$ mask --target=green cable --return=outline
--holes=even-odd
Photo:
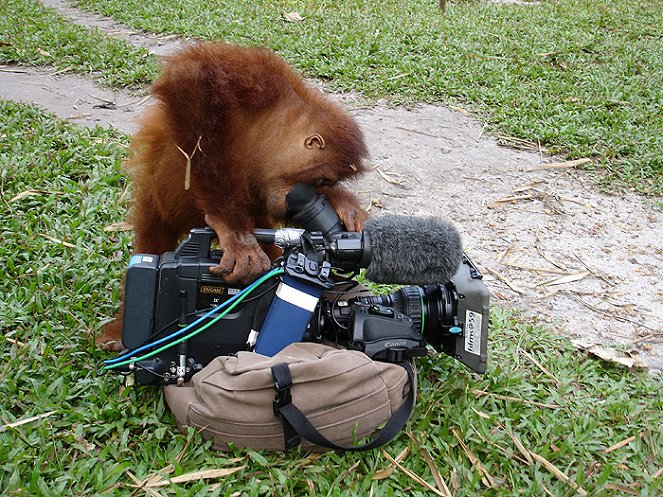
[[[147,359],[192,337],[200,333],[214,324],[222,318],[238,305],[261,284],[268,279],[284,273],[283,269],[276,270],[278,271],[271,272],[254,282],[254,288],[237,298],[237,300],[230,305],[216,317],[206,324],[188,334],[153,351],[137,358],[132,358],[115,364],[103,366],[105,371]]]

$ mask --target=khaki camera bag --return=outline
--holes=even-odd
[[[416,396],[416,373],[410,362],[392,363],[374,361],[361,352],[334,348],[321,343],[292,343],[273,357],[242,351],[233,356],[218,356],[183,386],[170,385],[165,387],[166,400],[177,420],[179,427],[192,426],[200,430],[204,437],[213,439],[215,449],[226,450],[231,442],[240,447],[281,451],[299,446],[316,450],[362,450],[375,448],[387,442],[400,432],[412,413]],[[374,439],[359,446],[355,442],[373,434]]]

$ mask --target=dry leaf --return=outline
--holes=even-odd
[[[605,485],[605,490],[611,490],[616,491],[615,495],[622,494],[626,494],[628,495],[639,496],[643,494],[639,491],[634,489],[623,485],[615,484],[611,484],[609,483]]]
[[[53,242],[61,244],[70,248],[76,248],[76,245],[70,243],[50,236],[45,234],[40,235]]]
[[[497,486],[496,482],[473,452],[469,448],[464,442],[458,434],[455,429],[452,428],[451,431],[454,436],[461,446],[466,455],[470,461],[483,476],[482,481],[486,487],[491,488],[496,488]]]
[[[579,348],[583,349],[590,354],[599,358],[600,359],[613,364],[620,364],[629,368],[643,368],[647,366],[637,358],[629,357],[616,349],[604,347],[598,344],[587,347],[578,344]]]
[[[545,374],[549,377],[554,381],[556,385],[560,384],[559,380],[547,369],[535,358],[525,350],[520,349],[520,352],[527,358]]]
[[[572,480],[564,473],[555,466],[549,461],[545,458],[529,450],[530,455],[537,461],[541,464],[552,474],[560,480],[564,482],[570,486],[578,493],[583,496],[587,495],[586,491]]]
[[[379,480],[387,478],[394,472],[396,468],[395,464],[392,463],[387,467],[376,472],[372,478],[374,480]],[[409,447],[406,447],[395,459],[395,461],[400,463],[402,461],[409,455]]]
[[[514,443],[519,451],[523,456],[525,458],[525,462],[529,465],[533,464],[533,460],[530,454],[528,449],[526,449],[524,445],[516,435],[507,428],[503,424],[496,420],[494,420],[499,427],[504,430]]]
[[[525,290],[513,283],[500,273],[496,271],[486,267],[484,267],[484,270],[489,273],[496,277],[503,282],[512,290],[517,293],[522,294],[527,294],[526,290]]]
[[[283,18],[288,22],[294,23],[303,21],[304,18],[297,12],[290,12],[286,13],[283,13]]]
[[[442,492],[434,487],[417,475],[403,466],[399,463],[393,458],[383,449],[383,454],[396,466],[407,475],[426,488],[437,495],[444,497],[450,497],[449,495]]]
[[[18,194],[9,200],[10,203],[36,194],[40,194],[42,192],[38,190],[27,190]]]
[[[227,476],[242,470],[247,466],[245,465],[233,468],[224,468],[214,469],[195,471],[165,480],[163,479],[156,479],[155,481],[151,481],[145,484],[142,488],[147,488],[165,486],[175,483],[184,483],[192,481],[211,479]]]
[[[442,491],[445,495],[451,496],[451,493],[448,487],[444,481],[439,471],[432,458],[428,452],[424,447],[419,447],[425,460],[437,485],[438,489]]]
[[[131,471],[127,470],[126,473],[136,484],[138,487],[142,487],[144,483],[140,481]],[[146,488],[145,492],[152,497],[162,497],[162,495],[155,490]]]
[[[556,163],[552,163],[546,164],[533,168],[528,169],[525,171],[532,172],[542,170],[555,169],[572,168],[592,161],[590,158],[582,158],[578,159]]]
[[[502,264],[509,267],[517,268],[515,269],[521,269],[533,272],[538,272],[555,274],[562,275],[568,275],[568,272],[560,269],[554,269],[525,265],[507,261]]]
[[[396,468],[393,464],[375,472],[372,478],[374,480],[380,480],[385,479],[392,475]]]
[[[607,454],[616,450],[626,445],[627,445],[636,440],[637,437],[641,438],[644,436],[644,432],[640,432],[638,436],[632,436],[615,444],[608,448],[603,451],[606,455]]]
[[[486,395],[503,400],[519,402],[539,407],[553,409],[557,409],[561,407],[555,404],[547,403],[542,403],[528,400],[511,396],[507,396],[485,391],[473,389],[469,391],[475,395],[475,396],[480,397]]]
[[[539,283],[535,286],[549,286],[563,284],[572,282],[580,280],[592,274],[588,271],[583,271],[581,272],[575,273],[563,276],[546,282]]]
[[[34,421],[53,415],[58,411],[50,411],[43,414],[20,420],[0,426],[0,432],[4,431],[8,428],[14,428]]]
[[[133,225],[132,224],[125,221],[123,221],[119,222],[113,223],[105,227],[104,226],[104,231],[109,232],[113,232],[128,231],[133,229]]]

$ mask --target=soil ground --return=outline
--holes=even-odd
[[[553,330],[602,358],[617,361],[629,366],[642,366],[657,374],[663,369],[663,284],[660,277],[663,266],[663,228],[660,211],[653,200],[630,194],[615,196],[602,194],[590,175],[525,144],[511,141],[525,150],[497,145],[496,137],[486,135],[479,120],[461,110],[425,104],[410,110],[381,103],[366,107],[358,95],[333,95],[352,111],[366,134],[373,170],[352,186],[374,216],[383,212],[418,216],[431,215],[451,220],[461,232],[466,252],[481,269],[492,294],[491,305],[521,310],[523,314],[549,324]],[[53,69],[0,66],[0,98],[32,102],[77,124],[111,126],[132,134],[137,116],[150,103],[140,96],[98,88],[90,79],[63,74],[53,75]],[[43,0],[44,4],[53,7],[76,22],[122,37],[162,55],[177,49],[183,42],[136,33],[105,19],[78,11],[61,0]]]

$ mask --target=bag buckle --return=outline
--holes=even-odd
[[[292,402],[291,390],[292,380],[287,364],[278,364],[272,368],[272,374],[274,382],[274,386],[276,393],[273,402],[273,410],[276,417],[280,416],[279,410]]]
[[[279,410],[284,406],[290,404],[292,401],[290,386],[280,387],[276,381],[275,386],[276,393],[275,397],[273,401],[273,407],[274,415],[278,417],[280,414]]]

